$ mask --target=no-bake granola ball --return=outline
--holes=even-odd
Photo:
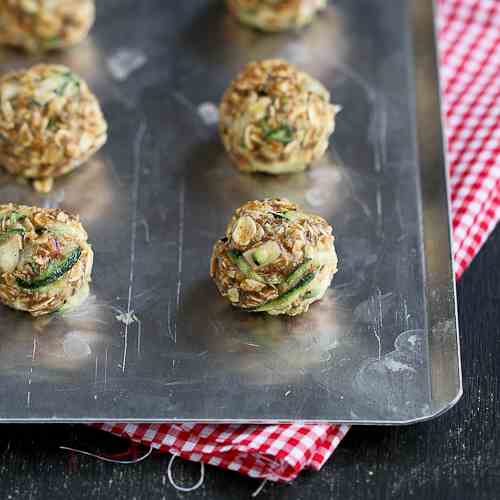
[[[337,270],[337,260],[331,226],[320,216],[305,213],[296,205],[285,199],[267,199],[262,201],[251,201],[236,210],[230,221],[224,238],[215,243],[211,261],[211,274],[221,294],[235,306],[251,312],[265,312],[272,315],[286,314],[292,316],[306,312],[311,304],[324,296]]]
[[[97,100],[83,80],[64,66],[54,65],[37,65],[29,69],[8,73],[0,78],[0,164],[12,174],[39,180],[34,184],[40,191],[50,191],[52,178],[60,176],[75,169],[87,160],[107,141],[107,125]]]
[[[281,174],[302,171],[313,162],[319,160],[328,148],[329,138],[335,128],[335,117],[340,108],[330,103],[330,94],[321,83],[283,60],[265,60],[248,64],[232,83],[224,95],[220,107],[220,134],[225,147],[232,160],[240,170],[248,172],[262,172],[270,174]]]
[[[297,28],[299,28],[311,22],[315,16],[317,12],[325,8],[327,4],[327,0],[227,0],[228,5],[230,12],[238,18],[243,23],[252,27],[265,31],[274,32]]]
[[[95,9],[94,0],[0,0],[0,44],[4,44],[19,47],[31,52],[35,52],[63,48],[76,44],[86,37],[95,20]]]
[[[93,252],[87,240],[87,234],[77,218],[59,209],[48,209],[8,204],[0,206],[0,301],[11,308],[29,312],[33,316],[48,314],[64,308],[68,309],[76,306],[88,295],[93,259]]]

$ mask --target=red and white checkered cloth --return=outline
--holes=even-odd
[[[439,0],[438,27],[445,123],[447,132],[454,242],[453,250],[456,276],[460,277],[480,248],[500,218],[500,2],[493,0]],[[328,425],[223,425],[201,424],[119,424],[96,424],[99,428],[165,452],[170,452],[186,459],[216,465],[254,477],[276,481],[291,481],[306,467],[319,470],[333,452],[348,430],[348,426]]]
[[[187,424],[128,424],[116,423],[114,424],[95,424],[101,429],[157,449],[163,452],[168,452],[186,459],[218,466],[245,474],[251,477],[266,479],[273,481],[291,481],[305,468],[319,470],[333,452],[349,429],[348,425],[306,425],[292,424],[270,425]]]
[[[440,0],[438,20],[441,80],[444,103],[444,116],[448,141],[448,159],[450,175],[451,206],[453,230],[453,251],[456,276],[460,277],[496,225],[500,216],[500,2],[496,0]]]

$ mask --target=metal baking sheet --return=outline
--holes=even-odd
[[[4,421],[324,421],[375,424],[407,423],[431,418],[451,407],[462,394],[444,162],[431,0],[335,0],[313,25],[299,33],[267,35],[243,28],[228,16],[221,1],[166,2],[162,0],[110,0],[98,3],[98,22],[89,40],[64,54],[51,55],[45,60],[66,64],[85,77],[100,99],[110,124],[109,143],[86,167],[58,181],[50,196],[39,195],[3,173],[0,179],[0,200],[63,208],[81,214],[96,253],[91,299],[74,313],[35,320],[2,307],[0,311],[0,418]],[[341,267],[325,299],[300,318],[274,318],[240,313],[221,299],[207,274],[213,241],[222,235],[230,213],[246,200],[282,195],[325,217],[334,227]],[[303,174],[279,177],[239,174],[230,164],[219,141],[210,103],[217,103],[232,76],[249,60],[284,56],[322,81],[330,89],[334,101],[343,107],[327,158]],[[30,65],[41,60],[5,50],[0,55],[0,70]]]

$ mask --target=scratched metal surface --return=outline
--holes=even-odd
[[[160,0],[109,0],[98,4],[98,23],[89,40],[73,50],[47,59],[66,64],[85,77],[101,100],[110,125],[110,141],[88,166],[62,179],[48,197],[36,194],[4,174],[0,179],[0,201],[63,207],[80,215],[90,235],[96,253],[91,300],[72,314],[35,320],[2,307],[0,314],[0,418],[6,421],[184,420],[247,421],[263,422],[301,420],[391,424],[426,419],[448,409],[462,393],[451,268],[446,197],[430,1],[336,0],[314,25],[300,33],[268,36],[244,29],[227,16],[220,2],[198,0],[171,6]],[[334,225],[341,268],[326,299],[300,318],[286,319],[246,315],[230,308],[218,295],[207,274],[211,245],[222,234],[231,211],[249,199],[283,195],[328,219]],[[231,77],[250,59],[284,56],[321,80],[343,107],[327,158],[307,173],[277,178],[239,174],[229,163],[221,147],[213,117],[200,111],[217,102]],[[1,53],[0,70],[24,66],[38,61],[7,50]]]

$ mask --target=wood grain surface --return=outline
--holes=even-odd
[[[497,265],[500,252],[500,228],[498,228],[460,282],[458,288],[464,385],[464,396],[457,406],[439,419],[413,426],[396,428],[357,427],[353,429],[321,472],[304,474],[291,485],[266,485],[258,499],[326,499],[361,500],[395,499],[488,500],[500,498],[500,448],[498,439],[500,407],[499,377],[500,373],[500,270]],[[127,448],[126,442],[80,425],[5,425],[0,428],[0,498],[9,500],[28,499],[177,499],[232,499],[249,498],[259,482],[208,466],[203,487],[192,493],[178,493],[168,484],[167,469],[169,457],[156,455],[137,465],[113,465],[61,451],[58,447],[64,445],[108,453],[119,453]],[[177,480],[188,485],[198,480],[200,465],[178,461],[173,469]]]

